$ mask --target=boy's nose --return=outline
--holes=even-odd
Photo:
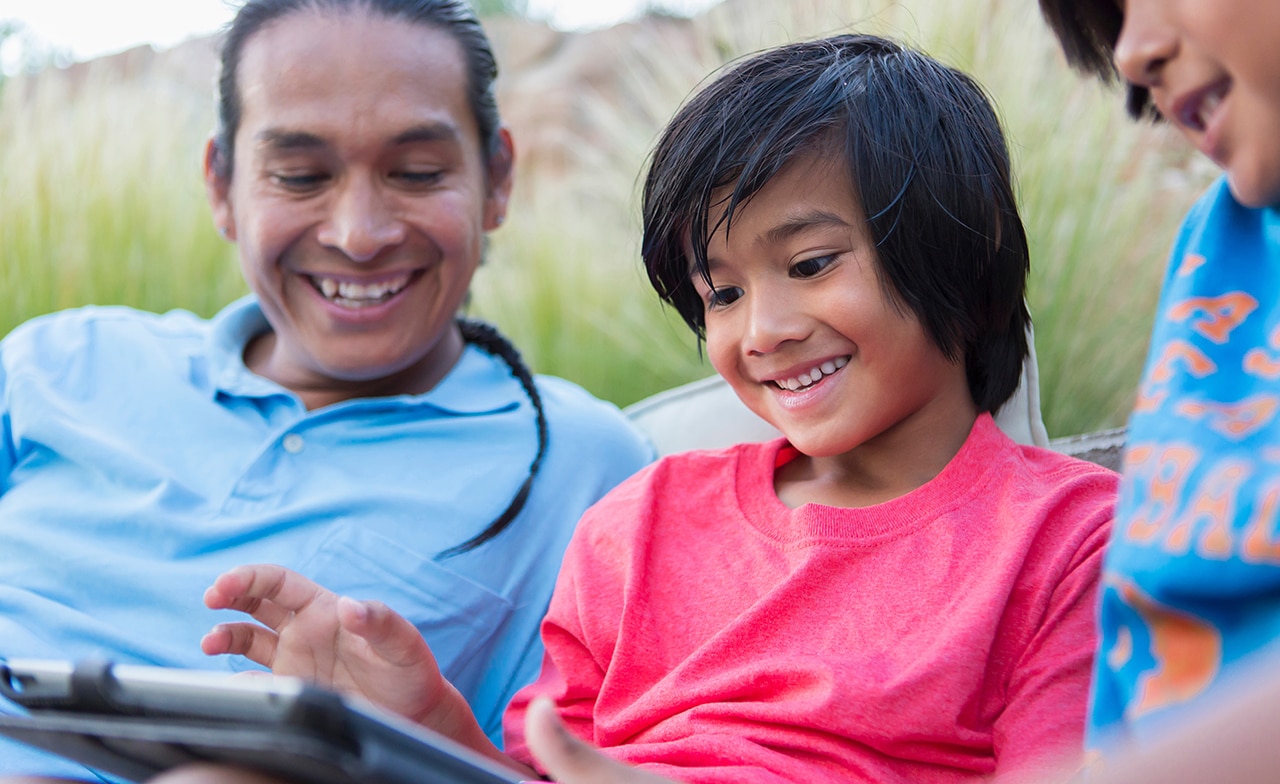
[[[402,242],[405,237],[405,225],[393,212],[375,183],[353,180],[335,195],[331,213],[319,229],[318,240],[324,245],[340,250],[350,259],[360,262],[370,261],[386,248]]]
[[[751,292],[745,303],[746,321],[743,340],[743,349],[749,355],[764,355],[774,352],[786,342],[802,340],[808,336],[807,320],[797,305],[787,293],[775,290]]]
[[[1167,0],[1127,0],[1124,6],[1124,21],[1115,47],[1114,60],[1117,69],[1128,82],[1144,87],[1158,86],[1161,72],[1166,63],[1177,54],[1179,44],[1176,30],[1168,24],[1165,16]]]

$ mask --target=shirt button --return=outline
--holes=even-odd
[[[283,447],[289,454],[299,454],[303,449],[305,443],[303,437],[295,433],[287,435],[283,440]]]

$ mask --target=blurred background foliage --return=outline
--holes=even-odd
[[[1122,424],[1134,396],[1167,249],[1181,214],[1213,174],[1165,129],[1128,122],[1119,95],[1069,73],[1030,1],[1013,0],[727,0],[691,20],[676,18],[657,3],[649,17],[611,30],[562,34],[526,18],[522,0],[481,0],[502,69],[498,97],[519,149],[518,184],[506,226],[493,234],[487,259],[476,278],[468,310],[507,331],[537,371],[564,376],[621,405],[712,372],[680,318],[660,307],[639,266],[638,182],[649,150],[665,120],[712,70],[731,60],[777,43],[853,29],[895,36],[977,76],[993,96],[1009,134],[1034,261],[1028,299],[1035,323],[1043,412],[1051,436],[1062,436]],[[38,314],[88,303],[125,304],[151,310],[183,308],[208,316],[244,291],[233,251],[212,229],[199,172],[201,146],[212,125],[211,45],[195,43],[187,62],[168,52],[149,68],[134,60],[39,70],[59,57],[33,49],[30,72],[11,77],[0,95],[0,334]],[[22,33],[0,26],[0,41]]]

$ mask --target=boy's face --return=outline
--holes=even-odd
[[[719,230],[711,238],[707,254],[713,290],[695,273],[694,284],[704,303],[707,352],[713,365],[750,409],[780,430],[798,450],[812,457],[840,456],[891,431],[916,432],[907,421],[931,428],[942,417],[954,424],[956,410],[964,412],[966,433],[974,413],[963,365],[947,361],[916,317],[889,297],[880,279],[876,251],[842,163],[832,163],[832,157],[810,156],[791,162],[736,213],[730,232]],[[713,207],[708,223],[714,227],[722,208]]]
[[[1232,192],[1241,203],[1255,207],[1280,205],[1280,0],[1121,0],[1125,20],[1115,51],[1116,66],[1128,81],[1148,88],[1162,116],[1178,127],[1198,148],[1226,171]]]

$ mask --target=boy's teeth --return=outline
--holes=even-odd
[[[1227,91],[1227,87],[1223,86],[1209,92],[1201,98],[1190,118],[1190,124],[1194,130],[1202,131],[1207,128],[1213,114],[1222,102]]]
[[[843,356],[834,360],[829,360],[814,368],[807,373],[803,373],[796,377],[774,382],[780,388],[794,391],[815,384],[826,375],[831,375],[837,370],[844,367],[848,363],[848,359]]]

